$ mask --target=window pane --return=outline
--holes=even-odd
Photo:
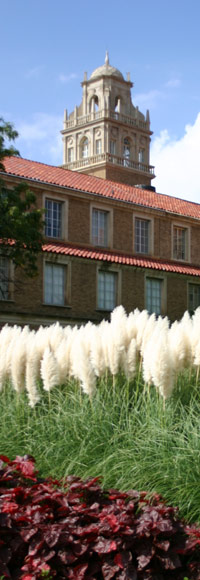
[[[140,148],[138,157],[139,163],[144,163],[144,149],[141,149]]]
[[[61,220],[62,202],[58,202],[51,200],[46,199],[45,202],[46,217],[45,218],[45,235],[50,237],[61,238],[62,231],[61,224]]]
[[[98,308],[109,310],[113,310],[117,303],[117,273],[111,272],[99,272],[98,277]]]
[[[101,139],[97,139],[96,142],[96,154],[101,154],[102,150],[102,143]]]
[[[162,280],[150,278],[146,278],[146,308],[150,314],[154,312],[158,315],[161,314],[161,298],[162,284]]]
[[[64,305],[65,301],[65,266],[54,264],[46,263],[45,266],[45,303],[48,304],[60,305]]]
[[[110,153],[113,155],[117,154],[116,153],[116,142],[112,140],[110,142]]]
[[[86,137],[82,143],[82,158],[87,158],[88,156],[88,140]]]
[[[194,284],[189,284],[189,303],[188,308],[189,306],[189,311],[192,312],[197,308],[200,306],[200,285]]]
[[[69,148],[68,151],[68,162],[73,162],[74,158],[74,150],[73,148]]]
[[[173,229],[173,255],[175,259],[179,259],[181,260],[186,259],[186,232],[187,230],[185,228],[175,227]]]
[[[9,261],[6,257],[0,256],[0,300],[8,300],[9,298]]]
[[[94,209],[92,211],[92,243],[98,246],[107,247],[108,243],[108,212]]]
[[[143,253],[147,254],[149,251],[149,220],[145,220],[136,218],[138,219],[135,219],[135,250],[136,252]]]

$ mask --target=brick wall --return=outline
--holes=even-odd
[[[169,318],[173,321],[182,317],[183,313],[187,310],[188,306],[187,301],[187,276],[184,276],[172,274],[167,276],[167,314]]]
[[[90,244],[90,204],[87,200],[86,202],[82,200],[69,197],[68,216],[68,231],[69,233],[68,238],[69,242]]]
[[[116,208],[114,209],[113,224],[113,248],[117,250],[123,251],[129,253],[133,253],[133,220],[132,211],[122,210]]]

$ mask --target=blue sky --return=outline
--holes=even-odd
[[[62,144],[60,132],[65,107],[70,113],[81,100],[81,83],[85,70],[89,74],[104,62],[105,50],[109,51],[110,63],[115,66],[125,75],[129,71],[133,82],[132,99],[144,114],[149,107],[153,135],[151,149],[151,162],[156,168],[156,184],[157,191],[200,202],[200,36],[199,32],[200,10],[200,0],[170,0],[163,2],[156,0],[138,2],[129,0],[124,3],[111,0],[95,3],[90,0],[71,2],[67,0],[11,0],[7,2],[0,1],[1,26],[0,44],[1,50],[1,69],[0,116],[14,123],[20,135],[16,144],[22,156],[51,164],[62,164]]]

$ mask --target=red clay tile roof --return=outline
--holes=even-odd
[[[200,204],[184,200],[158,193],[141,189],[131,186],[99,178],[53,166],[48,165],[38,162],[32,161],[18,157],[11,157],[4,160],[5,169],[7,174],[13,175],[48,184],[51,184],[84,192],[93,193],[100,196],[140,205],[181,215],[200,219]]]
[[[144,257],[138,257],[131,255],[125,255],[112,251],[101,249],[89,249],[68,244],[48,243],[43,246],[43,252],[60,254],[93,260],[96,260],[137,267],[182,274],[194,276],[200,276],[200,267],[192,265],[185,264],[178,262],[167,261]]]

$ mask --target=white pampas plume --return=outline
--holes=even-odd
[[[40,399],[37,388],[37,382],[40,377],[40,360],[36,348],[35,337],[32,332],[28,339],[27,350],[27,355],[25,375],[25,386],[28,396],[30,406],[33,408]]]
[[[149,317],[148,311],[144,310],[141,312],[140,312],[137,318],[137,332],[136,337],[137,348],[141,353],[141,349],[144,331],[148,321]]]
[[[193,363],[196,367],[200,367],[200,307],[198,307],[195,311],[193,316],[192,319],[192,323],[191,342]]]
[[[190,367],[192,363],[192,345],[190,339],[192,332],[192,327],[188,313],[185,313],[184,316],[180,322],[175,321],[169,330],[169,344],[171,351],[173,369],[176,374],[180,372],[184,369]]]
[[[172,392],[174,384],[174,375],[172,365],[171,356],[171,352],[169,347],[168,336],[168,331],[164,330],[157,335],[156,343],[153,344],[152,353],[152,362],[151,367],[152,379],[155,386],[163,398],[165,399],[169,398]]]
[[[136,308],[132,313],[131,311],[127,317],[126,325],[126,329],[128,337],[129,342],[130,342],[132,338],[136,338],[138,330],[138,318],[140,314],[140,313],[139,309]]]
[[[78,332],[76,338],[73,342],[71,354],[72,354],[72,368],[73,376],[79,379],[82,388],[85,393],[91,398],[95,390],[96,384],[96,379],[94,371],[90,359],[90,349],[88,341],[85,341],[85,337],[84,328],[80,328]]]
[[[126,329],[126,325],[127,319],[126,313],[123,307],[119,305],[111,314],[111,321],[106,330],[104,337],[107,353],[108,367],[112,375],[115,376],[123,365],[124,355],[126,348],[128,347],[129,341]]]
[[[59,384],[63,384],[66,380],[70,374],[70,360],[72,341],[71,342],[69,335],[68,338],[63,338],[57,349],[56,349],[54,354],[56,359],[58,368],[59,376]]]
[[[132,338],[128,347],[128,349],[124,352],[123,359],[123,369],[126,376],[128,380],[134,377],[136,372],[137,358],[137,347],[135,338]]]
[[[105,367],[105,369],[108,369],[109,367],[108,347],[109,337],[109,331],[110,325],[108,321],[103,320],[100,324],[98,328],[99,328],[99,332],[100,334],[102,347],[103,353],[103,357],[104,361],[103,363]]]
[[[167,318],[158,317],[154,324],[154,328],[153,332],[149,336],[148,340],[144,342],[143,351],[143,362],[142,360],[143,376],[144,380],[148,385],[154,382],[155,385],[154,379],[156,375],[156,366],[157,348],[160,349],[160,342],[162,337],[163,343],[168,340],[168,334],[169,322]],[[158,373],[160,372],[158,369],[156,383],[158,389]],[[170,362],[172,357],[169,354]],[[164,347],[165,354],[166,356],[166,350]],[[159,370],[159,364],[158,367]]]
[[[20,335],[22,331],[22,328],[15,325],[12,329],[12,331],[9,344],[6,351],[5,356],[6,371],[6,375],[9,380],[11,380],[11,365],[13,353],[18,342]]]
[[[6,381],[9,377],[9,372],[7,362],[7,351],[12,340],[13,332],[13,328],[8,326],[9,325],[5,325],[2,329],[0,333],[0,391],[2,391],[2,389]]]
[[[107,333],[104,339],[105,341],[105,345],[107,350],[108,362],[108,366],[110,373],[114,376],[118,373],[122,359],[122,354],[121,349],[116,347],[115,341],[114,330],[110,324],[107,329]]]
[[[146,343],[147,345],[148,340],[150,340],[155,329],[156,323],[156,317],[155,313],[152,313],[149,317],[147,321],[146,325],[144,328],[141,344],[141,354],[143,357],[143,355]]]
[[[15,390],[19,393],[23,391],[25,387],[25,373],[26,369],[27,351],[27,346],[29,341],[30,331],[29,327],[25,326],[21,333],[13,350],[13,353],[11,361],[11,378],[12,384]]]
[[[100,327],[97,327],[93,326],[91,334],[91,341],[90,360],[96,376],[99,377],[103,376],[105,372],[106,368],[106,361],[105,361],[103,345],[102,340],[102,334],[100,330]]]
[[[58,322],[57,322],[49,328],[49,345],[52,352],[54,352],[58,347],[60,343],[64,337],[64,331],[63,329]]]
[[[43,381],[43,386],[44,390],[50,392],[53,387],[59,384],[59,373],[57,361],[53,353],[50,349],[49,347],[46,347],[41,363],[41,377]]]

